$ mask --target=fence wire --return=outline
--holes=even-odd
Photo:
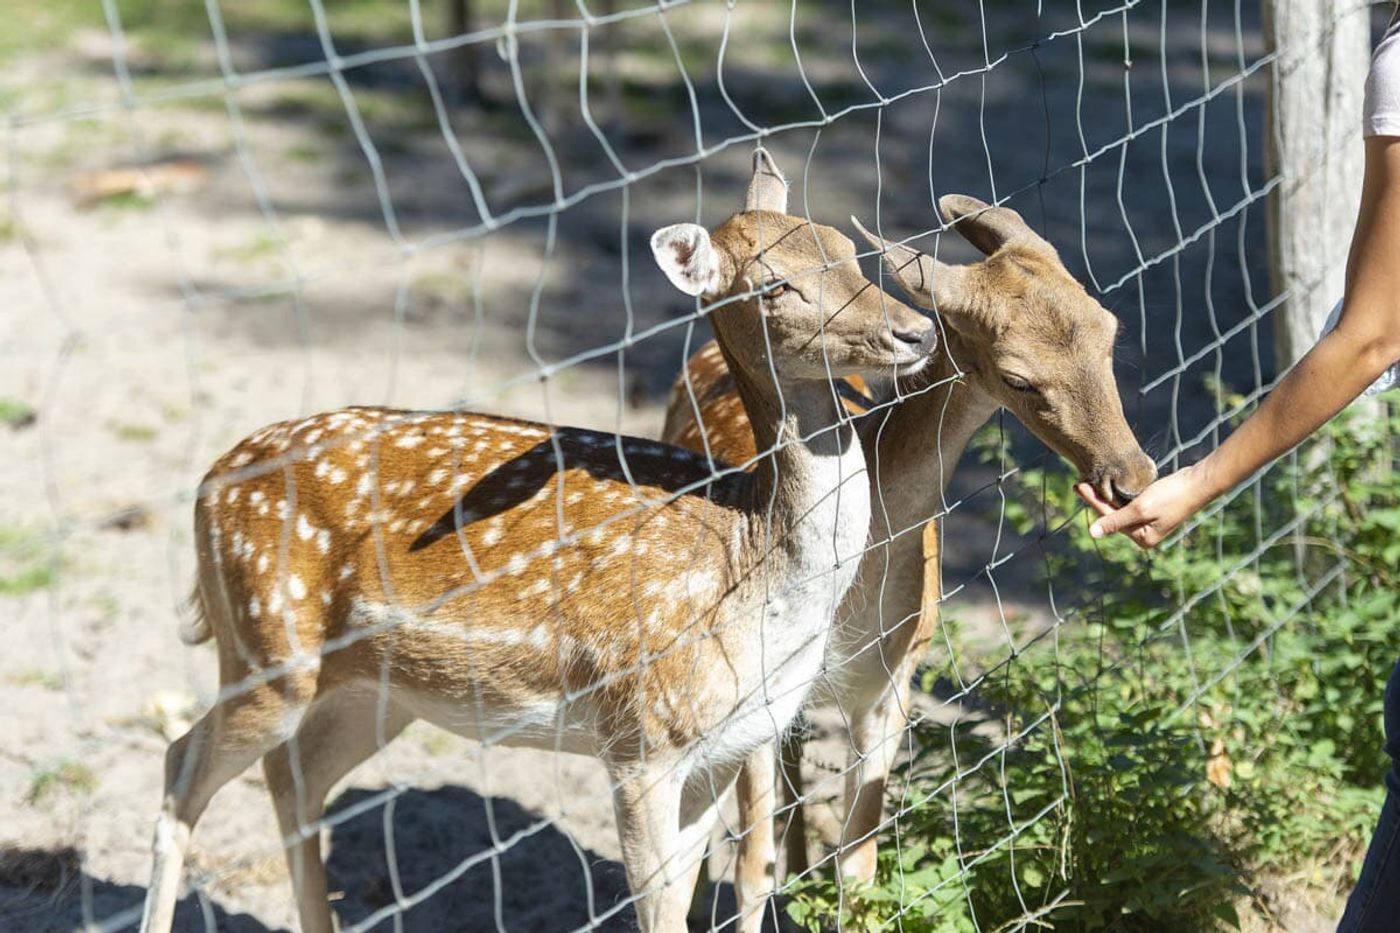
[[[1320,36],[1266,52],[1256,3],[1052,2],[971,5],[712,2],[205,2],[201,11],[136,0],[103,0],[98,11],[48,11],[5,28],[7,213],[0,215],[0,293],[13,316],[0,392],[33,400],[34,414],[11,434],[5,523],[14,743],[3,754],[17,790],[16,839],[64,871],[15,900],[17,923],[120,930],[140,922],[164,746],[206,713],[272,689],[289,701],[278,732],[297,799],[295,832],[277,829],[262,780],[238,779],[210,804],[186,861],[177,929],[258,928],[295,922],[280,860],[310,838],[329,840],[333,905],[343,929],[621,930],[677,883],[695,853],[630,889],[612,813],[649,754],[599,767],[630,736],[564,719],[624,692],[636,702],[650,668],[702,653],[711,638],[687,584],[712,556],[693,527],[694,550],[648,561],[627,550],[657,514],[699,524],[691,499],[745,513],[756,535],[757,616],[790,619],[793,593],[836,609],[827,659],[796,681],[758,678],[735,705],[761,698],[769,720],[753,747],[794,730],[807,739],[802,761],[779,775],[775,921],[871,838],[897,896],[860,909],[861,887],[837,884],[825,923],[851,929],[940,929],[928,917],[964,910],[975,930],[1017,930],[1074,909],[1067,880],[1027,875],[1073,807],[1062,699],[1135,660],[1105,656],[1096,675],[1060,670],[1062,640],[1112,621],[1114,595],[1083,584],[1113,577],[1112,562],[1064,546],[1083,513],[1033,489],[1060,476],[1050,429],[1017,423],[1013,387],[990,391],[1009,346],[1037,349],[1029,317],[982,329],[946,315],[926,377],[892,379],[874,366],[862,409],[730,462],[733,431],[685,363],[711,339],[711,322],[840,267],[824,239],[810,265],[693,300],[673,290],[651,261],[647,238],[666,224],[717,225],[742,206],[757,146],[788,174],[790,216],[852,236],[869,280],[904,301],[891,271],[845,219],[852,213],[883,238],[959,264],[982,260],[938,202],[953,193],[1014,210],[1059,253],[1050,266],[1022,271],[1034,288],[1062,262],[1121,323],[1115,358],[1127,422],[1163,473],[1200,458],[1275,382],[1270,325],[1292,296],[1268,282],[1264,206],[1289,180],[1265,167],[1267,88],[1295,59],[1319,54]],[[1347,574],[1348,561],[1296,562],[1298,598],[1258,597],[1266,625],[1237,633],[1229,658],[1197,658],[1193,615],[1325,518],[1333,498],[1282,511],[1259,477],[1197,519],[1185,534],[1221,549],[1217,579],[1181,579],[1143,648],[1174,640],[1193,681],[1171,716],[1188,723],[1210,712],[1201,700]],[[546,652],[526,634],[471,630],[475,601],[496,593],[591,600],[678,582],[691,621],[671,645],[529,701],[548,708],[490,718],[485,694],[514,690]],[[829,445],[855,424],[868,464],[806,504],[831,515],[875,474],[870,535],[794,543],[769,524],[781,506],[725,499],[768,469]],[[472,477],[456,437],[516,434],[520,469],[542,469],[543,532],[471,530]],[[755,833],[733,809],[730,766],[694,769],[705,736],[652,777],[681,781],[718,808],[692,924],[717,930],[736,921],[734,849]],[[451,478],[445,564],[431,601],[408,600],[395,546],[432,528],[394,526],[389,499]],[[235,593],[260,559],[278,606],[240,597],[215,652],[176,643],[197,550]],[[308,511],[357,489],[375,567],[304,581],[300,554],[351,529],[307,522]],[[510,668],[439,671],[437,682],[412,681],[399,654],[431,635],[480,652],[489,636],[519,652]],[[309,796],[304,758],[373,733],[374,742],[328,812]],[[1115,442],[1100,384],[1046,398],[1054,411],[1095,411],[1059,448]],[[254,541],[245,526],[190,529],[197,501],[230,515],[239,490],[254,490],[278,530]],[[567,475],[590,457],[616,465],[596,497],[630,498],[580,527]],[[1002,709],[987,690],[1042,662],[1058,672],[1040,708]],[[1026,801],[1017,792],[1026,748],[1048,749],[1063,773],[1058,791]],[[565,581],[560,554],[615,539],[631,575],[608,577],[599,564]],[[676,411],[704,419],[693,455],[653,446],[669,391]],[[277,441],[201,480],[215,458],[263,425],[285,419],[301,444]],[[357,718],[312,717],[291,686],[305,676],[328,698],[344,676]],[[889,646],[921,620],[921,595],[942,614],[915,673]],[[849,788],[893,768],[882,811],[869,826],[854,818]],[[629,618],[605,618],[596,653],[646,637],[641,603]],[[1221,514],[1245,502],[1253,511],[1249,544],[1225,559]],[[729,348],[772,387],[791,347]],[[939,594],[922,593],[921,536],[937,521]],[[991,864],[1015,892],[995,917],[977,897]],[[338,675],[335,659],[383,642],[379,669]],[[313,413],[354,405],[410,406],[384,415],[351,410],[331,429]],[[737,667],[777,650],[764,628]],[[664,697],[699,721],[700,696]],[[1358,145],[1359,125],[1317,155]],[[437,480],[428,449],[454,457]],[[54,785],[74,801],[54,820]],[[375,591],[383,605],[351,610]]]

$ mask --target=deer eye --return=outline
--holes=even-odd
[[[764,298],[768,300],[773,300],[786,294],[791,290],[791,285],[784,281],[771,279],[763,282],[761,286],[761,293]]]
[[[1038,392],[1037,387],[1029,380],[1021,376],[1011,373],[1003,373],[1002,378],[1003,382],[1010,388],[1018,392],[1033,393]]]

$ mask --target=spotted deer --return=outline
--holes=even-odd
[[[875,872],[886,782],[907,720],[909,684],[937,623],[932,607],[938,602],[937,534],[932,517],[944,509],[943,493],[972,434],[1003,406],[1113,501],[1129,500],[1156,477],[1155,463],[1141,450],[1125,419],[1112,369],[1117,322],[1064,267],[1053,247],[1033,231],[1014,210],[951,194],[938,202],[948,222],[986,256],[973,264],[953,265],[873,235],[852,218],[866,239],[882,253],[888,272],[917,304],[936,311],[944,326],[944,337],[925,369],[873,389],[880,404],[858,421],[873,502],[870,550],[863,556],[856,580],[840,606],[828,648],[827,674],[814,690],[813,701],[838,706],[851,730],[844,821],[838,863],[842,877],[867,882]],[[736,464],[750,463],[756,445],[744,409],[736,402],[734,374],[712,343],[696,353],[673,388],[662,438]],[[742,827],[735,877],[742,903],[760,904],[772,887],[775,764],[771,745],[751,754],[738,783],[741,811],[753,819]],[[782,753],[784,806],[792,811],[787,848],[789,873],[806,869],[806,841],[799,800],[790,795],[800,786],[800,745],[789,740]],[[865,385],[849,379],[839,387],[854,408],[872,407]],[[759,915],[748,915],[739,929],[758,930]]]
[[[830,379],[854,375],[908,375],[925,364],[935,333],[930,318],[888,297],[861,274],[852,242],[834,229],[787,215],[786,181],[759,149],[745,207],[712,232],[689,222],[662,228],[651,239],[654,256],[672,284],[703,303],[763,457],[751,471],[716,474],[709,459],[673,445],[479,414],[351,408],[266,427],[236,445],[205,475],[195,506],[198,619],[185,640],[216,639],[222,688],[216,705],[169,749],[143,930],[169,930],[190,834],[214,792],[261,756],[283,834],[303,931],[333,930],[318,836],[331,786],[417,718],[487,743],[516,744],[597,756],[609,771],[627,879],[643,931],[680,932],[717,801],[750,749],[773,740],[794,718],[822,664],[833,612],[853,577],[870,519],[865,464],[853,426],[832,400]]]

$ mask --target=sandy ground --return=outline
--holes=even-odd
[[[464,178],[435,125],[366,117],[386,176],[380,189],[352,128],[296,103],[334,93],[325,78],[288,78],[193,102],[116,107],[109,36],[98,31],[1,65],[22,112],[1,158],[12,196],[0,210],[0,397],[32,406],[37,420],[0,431],[0,572],[37,574],[48,583],[0,596],[0,837],[9,848],[0,882],[0,930],[120,927],[142,901],[164,746],[214,690],[213,651],[178,643],[176,606],[191,582],[190,495],[206,464],[241,436],[272,420],[353,403],[432,407],[456,404],[609,430],[656,434],[666,387],[704,328],[671,327],[628,348],[530,379],[547,364],[684,316],[689,307],[653,267],[644,244],[652,228],[696,216],[715,223],[739,203],[750,144],[733,145],[706,157],[576,200],[550,223],[524,218],[482,237]],[[1130,415],[1158,454],[1211,423],[1201,377],[1219,367],[1238,389],[1268,377],[1268,330],[1247,328],[1155,391],[1136,389],[1214,341],[1203,298],[1213,299],[1221,332],[1249,314],[1243,282],[1264,296],[1262,210],[1248,212],[1119,288],[1118,278],[1179,243],[1171,210],[1188,234],[1211,219],[1201,174],[1222,210],[1242,199],[1240,168],[1258,185],[1261,77],[1211,97],[1169,126],[1075,168],[1076,161],[1164,112],[1160,72],[1168,72],[1177,106],[1202,93],[1200,23],[1191,14],[1162,29],[1155,12],[1111,17],[1072,37],[1013,55],[984,77],[978,21],[943,16],[929,26],[944,74],[972,71],[946,85],[767,140],[794,180],[794,204],[833,224],[855,211],[905,235],[934,226],[927,183],[931,158],[939,192],[1003,193],[1059,245],[1070,267],[1097,282],[1128,328],[1119,365]],[[355,923],[395,899],[390,860],[407,895],[469,863],[462,876],[403,916],[407,930],[564,930],[585,926],[625,895],[605,778],[594,762],[530,750],[486,749],[420,725],[348,778],[328,839],[341,920]],[[227,786],[200,825],[179,929],[278,930],[294,924],[274,820],[256,769]],[[968,638],[1001,639],[1003,611],[1025,633],[1054,618],[1029,543],[997,536],[995,471],[969,462],[956,482],[945,573]],[[903,14],[879,13],[863,30],[861,70],[852,63],[847,7],[824,7],[802,62],[834,112],[871,99],[860,70],[889,98],[938,79]],[[789,8],[740,4],[724,77],[739,106],[764,126],[810,117],[784,42]],[[457,138],[496,213],[551,200],[550,166],[517,112],[455,111]],[[632,50],[619,65],[630,82],[656,81],[663,115],[636,110],[613,137],[630,170],[695,153],[674,61]],[[713,62],[724,25],[723,5],[701,2],[670,16],[676,34],[705,53],[694,76],[708,146],[744,129],[717,91]],[[186,190],[84,207],[71,188],[93,170],[173,157],[195,161],[197,180]],[[553,132],[567,193],[615,175],[575,111],[565,106]],[[1246,21],[1242,49],[1224,12],[1207,24],[1207,60],[1217,81],[1261,53],[1256,23]],[[1007,11],[988,18],[990,58],[1066,27],[1065,10],[1027,17]],[[402,86],[406,64],[349,73],[366,99]],[[232,47],[243,69],[284,64],[252,36]],[[628,49],[666,48],[655,17],[633,24]],[[814,745],[812,772],[843,755],[839,739]],[[1124,42],[1135,59],[1132,106],[1124,109]],[[78,119],[44,117],[95,100],[106,108]],[[1022,554],[991,573],[983,568],[1014,547]],[[625,930],[633,921],[624,910],[599,927]],[[196,65],[213,73],[213,51],[202,47]],[[1253,127],[1242,148],[1238,114]],[[831,813],[814,818],[829,836]]]

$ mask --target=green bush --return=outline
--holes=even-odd
[[[1383,420],[1344,414],[1311,444],[1208,512],[1176,542],[1147,555],[1121,537],[1095,542],[1064,471],[1025,469],[1007,481],[1006,516],[1022,534],[1038,534],[1058,606],[1080,607],[1051,630],[1017,632],[1021,650],[958,658],[967,669],[986,671],[967,700],[984,714],[954,727],[929,723],[916,726],[918,752],[892,787],[890,808],[897,816],[885,838],[877,880],[857,891],[820,877],[792,883],[789,915],[808,930],[896,928],[921,933],[1001,929],[1032,917],[1059,930],[1207,930],[1239,928],[1243,912],[1269,920],[1260,880],[1276,878],[1334,909],[1354,879],[1383,794],[1381,710],[1384,684],[1400,647],[1400,478],[1396,474],[1400,418],[1391,410]]]

